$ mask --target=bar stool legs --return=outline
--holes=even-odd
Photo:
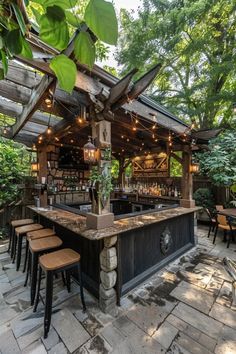
[[[18,240],[17,244],[18,242],[17,249],[17,253],[16,266],[16,270],[18,271],[20,267],[21,260],[22,244],[23,239],[22,235],[18,235]]]
[[[52,304],[53,292],[53,271],[47,271],[46,274],[46,301],[45,306],[44,325],[44,338],[47,338],[50,327],[51,321]]]
[[[78,271],[79,278],[80,290],[81,301],[83,306],[83,311],[86,311],[86,307],[84,299],[83,284],[82,279],[82,275],[80,263],[79,263],[77,267]]]

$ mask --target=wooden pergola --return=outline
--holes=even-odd
[[[42,42],[33,32],[28,40],[33,52],[33,60],[17,57],[10,62],[8,74],[5,80],[0,81],[0,112],[15,119],[15,124],[7,129],[6,137],[25,144],[31,148],[35,143],[38,149],[41,166],[39,177],[45,176],[47,165],[46,161],[47,145],[51,144],[82,147],[87,142],[89,134],[93,137],[98,148],[111,146],[112,156],[121,161],[121,171],[124,166],[125,159],[142,154],[163,151],[177,159],[183,166],[182,191],[183,205],[192,207],[192,177],[189,170],[191,162],[191,155],[192,131],[190,127],[164,108],[156,103],[143,93],[161,69],[159,63],[137,81],[133,83],[132,79],[137,70],[133,70],[120,80],[96,65],[92,70],[78,63],[76,64],[78,69],[75,86],[72,94],[68,94],[59,88],[55,77],[49,66],[49,60],[60,52]],[[70,43],[63,53],[70,57],[73,52],[73,37]],[[108,211],[108,206],[103,209],[97,207],[96,214],[102,214]],[[175,151],[183,151],[182,158],[176,156]],[[46,133],[49,124],[52,129],[51,135]],[[52,99],[53,104],[47,104],[48,98]],[[201,134],[194,140],[196,141],[201,138]],[[102,160],[97,163],[101,168]]]

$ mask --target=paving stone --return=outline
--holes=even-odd
[[[79,322],[68,309],[64,309],[52,315],[52,323],[55,329],[70,352],[71,352],[75,351],[78,347],[82,346],[90,337],[88,333]]]
[[[205,290],[195,286],[195,285],[187,283],[183,281],[170,293],[170,295],[183,302],[189,305],[206,314],[208,314],[212,306],[214,301],[214,297],[209,293]]]
[[[80,322],[82,322],[88,318],[88,312],[84,312],[82,309],[80,309],[78,310],[74,313],[74,315]]]
[[[68,352],[65,346],[62,342],[61,342],[57,344],[50,350],[49,350],[48,354],[67,354]]]
[[[91,336],[93,336],[97,335],[101,328],[103,328],[103,326],[96,320],[94,316],[90,315],[89,315],[87,319],[83,322],[83,325],[84,327]]]
[[[12,285],[8,282],[9,283],[0,283],[0,293],[4,294],[3,295],[8,292],[8,291],[12,289]]]
[[[7,332],[10,328],[10,326],[11,328],[10,323],[5,323],[5,324],[0,326],[0,335],[2,335],[2,334]]]
[[[113,326],[114,326],[120,330],[120,332],[121,332],[127,337],[138,329],[137,325],[133,322],[126,316],[122,316],[113,322]],[[144,331],[143,334],[144,336]]]
[[[14,336],[12,331],[10,330],[6,331],[8,332],[3,333],[0,337],[0,350],[2,354],[20,354],[20,349]]]
[[[192,354],[192,353],[181,347],[179,344],[174,341],[171,346],[167,352],[167,353],[172,354]]]
[[[27,347],[34,342],[39,339],[43,334],[43,326],[41,326],[37,328],[20,337],[17,339],[20,349],[22,350]]]
[[[154,335],[153,334],[161,323],[162,323],[175,306],[176,305],[167,301],[163,302],[163,306],[159,306],[152,303],[151,305],[147,306],[137,305],[132,308],[127,314],[128,318],[132,320],[135,323],[143,330],[150,335]]]
[[[189,324],[177,317],[172,314],[171,314],[167,317],[166,321],[168,322],[175,327],[180,331],[186,334],[190,337],[197,341],[199,341],[199,339],[201,335],[202,332],[201,332],[197,329],[191,325]]]
[[[216,345],[215,352],[217,354],[236,354],[236,331],[226,326],[224,326],[221,334],[218,340],[217,347]]]
[[[211,352],[200,344],[185,334],[181,332],[180,332],[175,341],[177,343],[183,348],[190,352],[192,354],[210,354]]]
[[[236,329],[236,311],[216,303],[215,303],[212,308],[210,314],[210,316],[216,319],[226,325],[234,329]]]
[[[4,301],[0,303],[0,325],[2,325],[16,317],[18,315],[17,311],[16,311],[8,305],[7,305]]]
[[[214,352],[215,347],[217,343],[218,342],[214,339],[210,337],[203,333],[201,333],[200,337],[198,339],[198,343],[202,345],[209,350],[209,351]]]
[[[83,354],[87,353],[92,354],[107,354],[112,352],[112,348],[109,344],[109,343],[105,341],[105,339],[99,336],[99,335],[92,338],[84,345],[76,351],[76,354]]]
[[[42,336],[41,339],[47,351],[54,347],[58,344],[60,340],[58,335],[56,331],[55,331],[53,327],[51,327],[49,333],[48,332],[48,337],[46,339],[43,337],[43,333],[40,335]]]
[[[212,276],[211,272],[207,274],[203,272],[199,271],[197,273],[191,272],[184,270],[179,271],[177,274],[180,279],[187,281],[186,282],[192,283],[200,287],[205,288],[210,281]]]
[[[209,283],[207,284],[206,289],[207,290],[213,293],[215,296],[218,295],[219,292],[223,283],[223,279],[220,278],[213,275]]]
[[[115,327],[111,325],[106,327],[98,334],[105,339],[110,345],[113,349],[114,348],[120,344],[120,343],[126,339],[125,335],[118,329]]]
[[[99,311],[99,312],[94,314],[95,319],[103,326],[104,326],[112,322],[114,319],[111,315],[103,313],[104,312]]]
[[[47,352],[44,346],[40,340],[39,340],[35,342],[30,345],[21,352],[23,354],[47,354]]]
[[[231,306],[232,298],[232,287],[231,283],[224,281],[219,293],[218,298],[217,296],[216,302],[222,305],[229,307]]]
[[[217,339],[223,327],[223,325],[219,322],[196,310],[185,304],[181,303],[179,303],[175,308],[172,313],[172,314],[176,316],[195,327],[204,333],[207,333],[209,336]]]
[[[17,338],[24,335],[28,332],[29,332],[43,324],[44,312],[37,311],[37,313],[33,313],[31,307],[30,309],[24,312],[19,316],[11,321],[11,326],[15,336]]]
[[[165,321],[158,329],[154,334],[152,337],[153,338],[159,342],[164,348],[168,349],[172,342],[176,336],[178,332],[178,329],[171,325],[169,322]]]

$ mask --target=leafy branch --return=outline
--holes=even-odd
[[[89,0],[82,17],[78,19],[76,15],[77,0],[36,0],[32,1],[24,0],[19,1],[15,0],[9,0],[0,5],[0,60],[2,64],[0,71],[0,80],[6,77],[8,69],[8,61],[12,59],[16,56],[21,56],[29,59],[33,59],[33,53],[28,41],[30,37],[30,31],[33,26],[35,31],[35,25],[27,21],[21,10],[20,6],[27,9],[25,13],[29,12],[33,15],[39,35],[40,39],[47,44],[61,52],[50,61],[50,67],[55,74],[59,82],[60,87],[66,91],[71,92],[75,84],[77,70],[76,67],[76,62],[87,65],[91,68],[95,62],[96,50],[95,42],[97,39],[111,45],[116,45],[118,34],[118,24],[113,4],[104,0]],[[68,47],[70,40],[70,32],[71,28],[78,32],[74,40],[74,61],[62,53]]]

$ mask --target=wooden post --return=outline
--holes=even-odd
[[[39,165],[38,182],[40,185],[42,182],[42,178],[45,178],[45,181],[46,185],[42,185],[42,190],[39,192],[40,204],[41,207],[46,207],[47,205],[47,161],[47,145],[43,145],[38,147],[38,161]]]
[[[100,152],[98,161],[97,163],[98,171],[102,176],[104,182],[109,178],[111,166],[111,123],[105,120],[97,121],[92,121],[92,137],[96,145]],[[105,195],[101,184],[97,185],[98,195],[97,201],[93,199],[93,205],[92,207],[93,213],[88,213],[86,221],[88,228],[100,229],[109,227],[113,225],[114,219],[114,214],[110,212],[110,195]]]
[[[188,208],[194,207],[195,206],[195,202],[192,198],[193,188],[193,178],[191,173],[190,172],[190,167],[192,158],[192,154],[191,149],[188,145],[183,152],[182,157],[183,162],[182,167],[182,173],[181,186],[182,198],[180,201],[180,206]]]

